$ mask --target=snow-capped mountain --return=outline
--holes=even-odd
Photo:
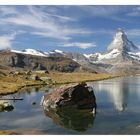
[[[132,43],[133,42],[128,40],[126,35],[124,31],[123,30],[119,28],[116,32],[112,41],[107,48],[107,51],[104,53],[85,54],[78,53],[64,52],[60,50],[55,50],[47,52],[40,51],[33,49],[26,49],[22,51],[12,50],[11,51],[16,53],[20,53],[34,55],[48,57],[69,57],[77,61],[80,59],[88,59],[92,61],[100,62],[104,60],[114,59],[114,58],[118,57],[118,56],[123,54],[127,55],[132,58],[138,60],[140,60],[140,51],[137,46],[136,46]]]
[[[106,72],[113,73],[130,73],[139,73],[140,71],[140,51],[138,47],[131,42],[133,41],[129,41],[126,34],[125,33],[122,29],[118,29],[115,34],[112,41],[111,42],[107,48],[107,51],[103,53],[97,53],[86,55],[84,55],[89,61],[91,63],[94,65],[96,65],[95,67],[97,66],[99,70],[105,70]]]
[[[47,54],[44,53],[46,52],[39,51],[32,49],[26,49],[22,51],[12,50],[10,51],[12,52],[24,54],[28,54],[32,55],[43,56],[45,57]]]
[[[107,49],[108,51],[112,51],[113,49],[117,49],[121,51],[132,51],[133,52],[138,51],[138,49],[132,42],[128,40],[126,35],[124,31],[123,30],[119,28],[116,32],[116,34],[115,34],[113,39],[111,43],[109,45]]]
[[[47,53],[48,58],[49,57],[65,57],[66,54],[64,54],[66,53],[60,50],[54,50]]]
[[[24,54],[33,55],[47,57],[61,57],[65,55],[65,53],[64,52],[59,50],[55,50],[48,52],[39,51],[34,49],[26,49],[22,51],[12,50],[11,51],[11,52]]]
[[[118,29],[115,34],[111,42],[108,46],[106,51],[103,53],[84,54],[78,53],[68,52],[64,52],[60,50],[55,50],[47,52],[39,51],[32,49],[26,49],[22,51],[11,50],[12,52],[17,53],[27,54],[32,55],[44,57],[64,57],[69,58],[75,61],[81,65],[91,70],[94,70],[100,72],[114,72],[118,71],[125,72],[132,71],[130,72],[140,71],[140,51],[137,46],[132,43],[132,41],[129,41],[126,34],[125,33],[122,29]]]
[[[102,53],[89,54],[91,55],[85,55],[89,60],[93,62],[93,61],[97,63],[110,63],[111,60],[114,64],[115,59],[117,61],[131,60],[140,61],[140,51],[137,46],[135,46],[132,42],[128,40],[126,35],[124,31],[122,29],[118,29],[112,41],[107,48],[107,51],[106,52],[101,54]]]

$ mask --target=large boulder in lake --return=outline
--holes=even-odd
[[[81,83],[79,84],[73,84],[60,86],[59,88],[54,89],[54,91],[50,93],[43,96],[41,102],[41,106],[42,104],[43,108],[49,108],[54,109],[58,108],[73,107],[77,109],[90,109],[95,110],[96,106],[96,100],[92,87],[87,86],[87,84],[85,83]]]

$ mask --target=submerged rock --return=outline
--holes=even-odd
[[[41,105],[45,108],[51,108],[55,109],[56,108],[73,107],[77,109],[95,109],[96,107],[96,100],[92,87],[87,86],[87,84],[85,83],[79,83],[81,84],[76,84],[64,85],[60,87],[55,89],[53,92],[43,96],[41,100]]]
[[[36,105],[36,102],[32,102],[32,105]]]

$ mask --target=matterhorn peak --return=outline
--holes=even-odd
[[[118,28],[116,32],[119,32],[124,33],[124,30],[122,28]]]
[[[115,42],[124,42],[128,41],[127,36],[123,29],[119,28],[118,28],[115,34],[113,39],[114,39]]]
[[[120,51],[135,51],[139,49],[132,43],[132,42],[127,39],[127,35],[125,33],[123,29],[119,28],[118,28],[114,36],[112,41],[108,47],[107,49],[108,51],[112,51],[114,49],[118,49]]]
[[[127,37],[124,31],[122,30],[124,29],[118,28],[114,37],[115,38],[123,39],[124,37],[128,38]]]

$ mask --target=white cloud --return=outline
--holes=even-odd
[[[6,35],[0,36],[0,50],[6,49],[10,49],[12,45],[12,41],[15,39],[15,35],[17,34],[14,33],[10,35]]]
[[[70,37],[69,37],[65,35],[65,36],[60,33],[60,35],[58,31],[56,34],[54,32],[42,31],[37,31],[35,32],[31,32],[31,34],[32,34],[45,37],[49,37],[62,40],[70,40]],[[59,34],[59,35],[58,36],[58,34]]]
[[[96,47],[96,43],[92,42],[92,43],[78,42],[73,42],[75,43],[69,43],[61,45],[61,46],[66,47],[77,47],[82,49],[86,49],[94,47]]]
[[[46,31],[48,30],[41,31],[43,30],[39,31],[31,32],[31,34],[37,35],[45,37],[51,37],[57,39],[66,40],[70,40],[71,38],[71,36],[75,35],[79,35],[80,36],[92,34],[94,32],[89,31],[85,29],[79,29],[81,28],[77,29],[65,28],[60,28],[62,29],[57,29],[52,32],[53,31]]]
[[[76,12],[74,16],[78,18],[87,17],[87,15],[90,17],[95,17],[93,18],[100,17],[113,20],[116,21],[129,22],[131,21],[125,18],[120,17],[119,15],[121,14],[123,17],[128,10],[128,6],[125,6],[121,5],[123,6],[112,5],[114,6],[110,5],[103,5],[105,6],[99,5],[97,6],[93,5],[95,6],[91,5],[93,6],[77,6],[78,11],[77,14]]]
[[[83,6],[79,7],[79,8],[93,16],[107,16],[117,14],[120,12],[120,8],[122,11],[122,7],[118,6],[90,6],[84,7],[86,6]]]
[[[138,16],[140,16],[140,7],[136,7],[132,9],[133,10],[129,12],[125,15],[133,17]]]
[[[6,7],[8,6],[0,6],[0,12],[4,17],[6,15],[17,14],[17,12],[15,8],[11,6]]]
[[[77,25],[78,17],[76,20],[77,14],[80,18],[81,15],[88,16],[86,15],[95,16],[102,16],[113,17],[108,15],[116,14],[121,11],[119,6],[115,6],[115,8],[112,6],[86,6],[79,6],[75,7],[80,11],[78,13],[74,13],[71,9],[72,14],[70,16],[66,16],[60,14],[61,13],[57,11],[51,12],[47,11],[47,7],[41,8],[43,7],[29,6],[25,6],[23,11],[19,9],[21,8],[17,8],[13,6],[0,6],[1,15],[5,15],[3,16],[5,17],[0,18],[0,24],[6,25],[10,25],[18,27],[29,27],[29,31],[28,29],[27,32],[33,35],[44,36],[42,37],[57,39],[65,41],[71,40],[75,35],[80,37],[84,35],[85,36],[93,34],[104,34],[111,35],[115,32],[111,30],[101,29],[91,31],[91,30],[86,28],[80,27],[72,27],[73,23],[75,24],[76,23]],[[62,9],[66,9],[68,11],[67,12],[73,7],[67,6],[66,6]],[[5,16],[10,14],[11,11],[11,16]]]
[[[27,31],[30,33],[36,35],[58,39],[63,40],[70,40],[72,35],[80,35],[78,36],[84,35],[91,34],[91,31],[86,30],[88,29],[78,28],[74,28],[67,25],[66,22],[73,22],[76,20],[70,17],[47,13],[43,11],[39,8],[37,8],[34,6],[28,6],[26,12],[22,13],[18,11],[13,13],[15,14],[12,16],[5,17],[1,19],[0,20],[0,24],[9,24],[17,26],[22,26],[31,27],[29,28],[33,31]],[[65,21],[65,25],[64,23]]]
[[[112,36],[115,32],[114,30],[100,29],[96,29],[92,31],[90,29],[86,28],[85,28],[78,26],[78,22],[79,18],[83,18],[87,17],[87,15],[91,17],[96,17],[114,18],[114,20],[124,20],[121,18],[117,17],[118,13],[122,13],[126,10],[125,6],[85,6],[77,6],[75,7],[76,11],[75,13],[75,10],[70,10],[73,8],[69,6],[64,6],[64,8],[57,8],[60,10],[56,11],[55,9],[52,13],[46,10],[50,8],[48,7],[44,7],[44,10],[41,5],[40,8],[35,6],[27,6],[21,7],[25,10],[19,9],[21,8],[16,8],[16,6],[0,6],[0,13],[1,11],[0,20],[0,24],[7,25],[13,25],[10,27],[17,27],[18,31],[21,27],[28,27],[24,30],[28,33],[34,35],[42,36],[48,38],[59,39],[60,42],[64,41],[70,42],[73,38],[73,36],[85,36],[93,34],[101,34],[110,35]],[[97,45],[94,43],[82,43],[76,42],[78,43],[68,43],[64,45],[62,45],[66,47],[73,46],[85,49],[87,48],[94,47]],[[128,30],[128,35],[138,36],[140,35],[140,31],[138,30]],[[65,13],[63,15],[63,9],[66,9]],[[9,39],[9,44],[13,41]],[[8,40],[7,42],[7,47],[8,45]],[[76,28],[73,26],[76,25]],[[50,9],[52,10],[51,6]],[[116,16],[111,16],[114,15]],[[5,42],[7,41],[2,41]]]
[[[140,29],[130,29],[126,31],[128,35],[136,37],[134,36],[140,36]]]

